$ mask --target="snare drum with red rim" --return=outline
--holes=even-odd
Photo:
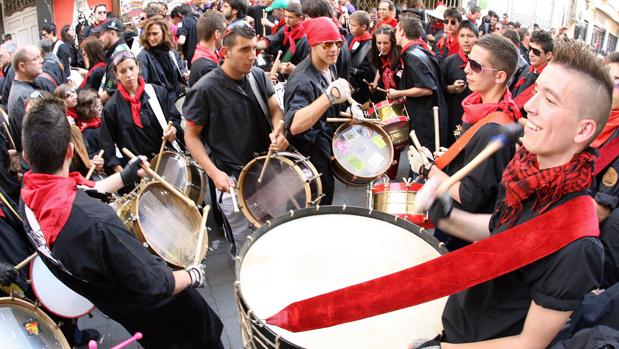
[[[385,100],[373,105],[368,111],[368,115],[381,120],[385,124],[381,127],[388,133],[392,140],[394,146],[404,145],[408,143],[409,132],[410,128],[409,123],[409,117],[405,106],[404,101],[397,100],[395,101]]]
[[[373,185],[369,197],[369,204],[373,209],[390,214],[409,221],[425,228],[432,228],[434,227],[426,212],[417,212],[413,210],[413,206],[416,193],[421,189],[422,184],[416,183],[411,183],[400,182],[396,183],[378,183]]]
[[[291,303],[399,271],[438,257],[446,251],[439,242],[424,230],[413,224],[381,212],[353,207],[326,206],[299,210],[277,218],[252,234],[242,248],[236,263],[236,277],[235,290],[245,348],[318,348],[322,349],[339,348],[373,349],[380,348],[405,348],[415,338],[433,338],[442,331],[441,316],[447,297],[404,309],[336,326],[304,332],[294,333],[266,324],[262,320],[276,313]]]

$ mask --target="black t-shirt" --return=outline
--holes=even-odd
[[[179,24],[176,35],[179,37],[182,35],[186,37],[185,43],[182,46],[182,51],[184,58],[188,63],[188,66],[191,67],[191,60],[195,51],[197,44],[199,40],[197,30],[197,21],[198,19],[194,13],[189,15],[185,16]]]
[[[446,91],[447,86],[452,85],[457,80],[463,80],[466,85],[466,76],[463,65],[465,64],[457,53],[445,58],[442,68],[443,80],[445,88],[445,98],[448,109],[448,123],[447,136],[449,141],[441,145],[447,147],[453,143],[455,140],[453,133],[458,124],[460,126],[463,113],[462,101],[472,93],[467,84],[463,92],[455,94],[451,94]]]
[[[444,332],[446,337],[444,341],[452,343],[468,343],[521,334],[531,301],[542,307],[559,311],[573,311],[580,305],[585,295],[594,289],[598,288],[602,279],[603,267],[603,247],[597,238],[586,237],[577,240],[556,252],[546,257],[517,270],[482,284],[475,286],[449,297],[443,315]],[[534,202],[527,199],[524,203],[524,211],[515,224],[526,222],[538,215],[530,209]],[[497,226],[502,212],[494,213],[490,221],[491,234],[498,234],[509,228],[505,225]],[[583,193],[573,194],[562,197],[552,208]],[[505,188],[501,187],[498,202],[502,202],[505,197]],[[550,230],[549,233],[561,233]]]
[[[217,68],[218,64],[207,58],[200,58],[193,62],[188,80],[188,86],[191,87],[202,77],[206,75]]]
[[[267,152],[270,142],[269,135],[271,128],[252,90],[247,77],[240,81],[236,81],[226,76],[222,68],[218,67],[196,83],[188,92],[183,108],[183,115],[188,121],[204,127],[201,135],[203,141],[212,152],[211,157],[218,168],[230,175],[238,175],[240,171],[253,157],[254,153]],[[258,68],[253,67],[251,73],[255,78],[258,89],[264,102],[268,106],[266,100],[275,93],[271,82],[265,72]]]

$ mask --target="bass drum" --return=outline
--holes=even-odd
[[[327,206],[300,210],[276,219],[252,234],[242,248],[236,263],[236,275],[235,292],[245,348],[318,348],[322,349],[341,348],[371,349],[382,348],[406,348],[414,338],[433,338],[443,331],[441,318],[447,297],[400,310],[332,327],[303,332],[294,333],[266,324],[262,320],[276,313],[291,303],[396,272],[438,257],[447,251],[426,231],[411,223],[380,212],[354,207]]]
[[[52,320],[52,319],[39,308],[30,303],[20,299],[8,297],[0,298],[0,348],[41,349],[47,348],[60,349],[69,349],[70,346],[57,325]]]
[[[135,190],[117,200],[113,206],[123,222],[152,253],[160,257],[171,266],[178,269],[183,269],[193,264],[202,217],[195,205],[189,205],[167,189],[164,185],[157,181],[147,182],[143,181]],[[200,253],[200,261],[205,257],[208,245],[208,240],[205,233],[204,244]]]
[[[163,151],[161,159],[161,164],[158,164],[159,158],[158,154],[150,161],[150,166],[154,171],[157,167],[157,173],[167,181],[186,195],[198,205],[201,205],[204,201],[205,194],[207,183],[206,175],[203,169],[192,159],[182,154],[170,151]]]
[[[308,207],[318,204],[323,196],[320,175],[308,159],[296,153],[284,152],[278,152],[271,157],[263,177],[262,183],[257,182],[265,162],[266,156],[257,157],[248,163],[241,172],[238,183],[239,206],[245,216],[255,227],[259,227],[276,217],[290,211]]]

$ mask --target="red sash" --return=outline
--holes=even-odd
[[[619,155],[619,137],[616,137],[605,145],[598,149],[599,155],[595,161],[594,172],[593,176],[596,176],[616,159]]]
[[[293,303],[274,315],[266,319],[266,323],[294,332],[306,331],[338,325],[406,308],[453,294],[511,272],[543,258],[559,250],[570,243],[582,237],[599,237],[599,227],[593,199],[585,194],[560,205],[524,223],[513,227],[503,232],[440,257],[410,268],[365,282]]]
[[[525,104],[534,96],[535,92],[535,84],[533,84],[530,86],[513,99],[515,100],[514,101],[518,107],[518,108],[522,110]]]

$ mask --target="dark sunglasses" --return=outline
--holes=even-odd
[[[98,11],[97,14],[107,14],[107,11]]]
[[[542,51],[538,49],[531,47],[530,50],[535,56],[540,56],[542,53]]]
[[[468,63],[470,67],[473,72],[478,74],[485,70],[490,71],[497,71],[497,69],[484,67],[482,64],[470,58],[469,57]]]
[[[140,17],[139,19],[142,21],[146,20],[146,17]]]
[[[448,21],[445,21],[445,24],[449,24],[454,26],[458,24],[457,20],[453,19],[452,19]]]
[[[343,41],[332,41],[328,42],[323,42],[318,44],[325,50],[327,50],[333,47],[333,46],[337,46],[338,49],[342,47],[343,45]]]

